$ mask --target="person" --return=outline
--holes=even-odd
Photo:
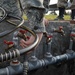
[[[31,29],[34,30],[39,37],[39,42],[38,42],[38,45],[40,43],[41,39],[42,39],[43,35],[44,32],[46,32],[46,30],[45,30],[45,23],[47,25],[48,24],[48,21],[45,18],[43,18],[45,12],[45,9],[43,5],[43,0],[26,0],[25,5],[26,5],[25,10],[28,19],[29,21],[29,23],[31,27],[30,27]],[[20,44],[24,48],[28,46],[33,43],[34,40],[34,36],[31,36],[30,39],[26,41],[23,38],[20,42],[21,44]],[[40,1],[42,4],[40,7],[39,2]],[[30,7],[33,7],[31,10]],[[33,2],[35,2],[33,3]],[[36,3],[34,4],[34,3]],[[33,26],[33,25],[35,25]],[[33,21],[32,21],[33,20]]]
[[[75,0],[70,0],[71,4],[72,2],[70,9],[71,7],[71,19],[74,20],[75,18]]]
[[[2,20],[0,18],[0,33],[5,32],[3,31],[11,30],[15,28],[16,27],[12,25],[14,24],[8,22],[7,20],[12,21],[12,22],[17,24],[18,25],[22,22],[23,18],[22,20],[22,13],[20,8],[19,10],[20,7],[18,5],[18,1],[16,0],[11,0],[13,1],[9,0],[0,0],[0,6],[4,11],[5,13],[1,15],[6,15],[5,14],[7,15],[3,17],[5,18]],[[4,53],[6,50],[5,51],[6,44],[4,44],[4,40],[11,41],[12,41],[13,35],[13,33],[10,34],[4,37],[0,38],[0,43],[1,41],[0,46],[0,53]],[[1,14],[1,11],[0,13]],[[0,15],[0,17],[1,17],[1,16]],[[9,37],[9,38],[8,39],[8,37]]]
[[[6,30],[11,30],[12,28],[16,28],[12,25],[13,24],[8,22],[11,21],[12,21],[12,22],[17,24],[18,25],[23,20],[22,17],[22,13],[24,12],[22,12],[24,9],[27,16],[29,24],[29,28],[35,32],[39,37],[39,43],[42,38],[43,34],[43,32],[47,31],[45,30],[45,26],[44,21],[46,21],[46,19],[43,19],[45,9],[43,5],[43,0],[0,0],[0,7],[1,7],[5,10],[7,15],[5,19],[1,22],[0,23],[0,32],[2,32]],[[23,48],[28,46],[33,43],[34,39],[34,35],[33,37],[32,35],[28,41],[26,41],[22,39],[20,42],[20,44]],[[13,35],[11,34],[8,35],[3,38],[0,38],[1,44],[0,42],[0,47],[1,47],[0,51],[5,49],[5,46],[3,45],[4,43],[2,42],[6,39],[7,40],[12,40]],[[25,25],[26,26],[24,22],[23,25]],[[8,19],[9,21],[7,21]]]
[[[18,24],[24,25],[28,27],[35,32],[36,35],[37,33],[39,40],[39,41],[36,47],[37,47],[41,40],[43,36],[43,34],[46,30],[45,29],[45,23],[47,23],[45,18],[44,17],[45,8],[44,8],[43,4],[43,0],[0,0],[0,6],[4,11],[4,13],[1,13],[0,11],[0,53],[3,53],[11,51],[16,48],[11,48],[10,50],[6,50],[6,47],[9,46],[4,43],[5,39],[7,41],[12,41],[14,32],[12,32],[12,33],[1,38],[1,34],[5,32],[9,32],[8,31],[13,29],[16,27],[12,24],[20,25]],[[19,43],[22,48],[23,48],[27,47],[33,43],[35,39],[33,35],[31,35],[30,39],[27,41],[26,41],[22,39],[21,39]],[[23,13],[24,9],[26,14],[26,15],[28,19],[28,24],[30,25],[26,25],[22,17]],[[0,65],[0,68],[4,68],[5,66],[9,65],[9,62],[5,63],[7,62],[2,62],[4,63],[0,63],[3,65]],[[1,19],[3,15],[5,15],[6,13],[6,16]],[[24,61],[22,57],[21,56],[22,60],[20,60],[20,57],[19,59],[20,61]],[[17,31],[20,29],[15,30]]]
[[[43,3],[44,6],[46,10],[46,12],[47,14],[49,10],[49,6],[50,0],[44,0]]]
[[[59,11],[59,15],[58,16],[55,20],[64,20],[64,17],[63,19],[64,15],[65,9],[66,8],[68,4],[67,5],[68,0],[58,0],[57,5]]]

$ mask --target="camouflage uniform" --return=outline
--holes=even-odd
[[[8,16],[17,18],[21,19],[21,10],[19,9],[18,2],[17,0],[0,0],[0,7],[1,7],[5,9],[7,14],[8,14]]]
[[[65,8],[66,8],[68,4],[67,3],[68,0],[58,0],[57,6],[59,10],[59,16],[54,20],[59,20],[57,19],[62,20],[64,20],[63,15],[64,17]]]
[[[36,32],[45,32],[45,26],[43,22],[43,18],[45,10],[44,5],[43,7],[43,3],[40,5],[39,1],[43,2],[41,1],[43,0],[25,0],[25,12],[29,21],[30,28]],[[41,9],[41,10],[40,11],[40,9]],[[34,26],[33,27],[33,25],[34,25]]]
[[[74,20],[75,18],[75,0],[70,0],[70,1],[72,4],[70,8],[71,8],[71,19]]]
[[[43,4],[46,10],[46,12],[47,14],[49,10],[49,6],[50,0],[44,0]]]
[[[29,24],[32,23],[32,25],[31,26],[32,28],[31,29],[33,28],[35,30],[36,29],[38,32],[40,31],[40,32],[44,32],[45,30],[44,30],[44,25],[43,22],[42,23],[43,15],[44,15],[44,6],[43,6],[43,3],[42,0],[26,0],[24,1],[24,0],[20,0],[20,3],[23,9],[25,9],[26,10],[26,14],[27,14],[28,19],[30,23]],[[0,0],[0,5],[2,7],[5,9],[8,16],[10,16],[10,17],[18,18],[18,19],[21,19],[22,18],[22,12],[20,6],[19,6],[19,1],[18,0]],[[34,28],[35,25],[38,25],[36,26],[37,27],[37,29],[36,28]],[[32,21],[32,19],[31,19],[33,15],[33,19],[34,21]],[[36,22],[35,24],[33,24],[34,22]],[[30,13],[28,13],[29,11]],[[42,30],[42,31],[40,31],[40,30]],[[41,28],[43,28],[41,29]],[[37,30],[37,29],[39,29]],[[25,9],[26,8],[26,9]],[[41,12],[41,13],[40,12]],[[28,16],[29,15],[29,16]],[[32,22],[31,21],[32,21]],[[37,21],[37,22],[36,22]],[[39,22],[38,21],[39,21]],[[33,22],[33,23],[32,22]],[[33,27],[32,27],[33,26]],[[39,30],[39,31],[38,30]]]
[[[29,26],[28,27],[36,32],[45,32],[45,27],[43,21],[43,17],[44,13],[43,10],[44,12],[44,7],[42,2],[40,1],[42,0],[19,0],[21,1],[17,0],[0,0],[0,7],[4,8],[7,14],[6,20],[5,18],[1,23],[0,21],[0,33],[7,30],[11,30],[11,29],[15,28],[11,23],[7,22],[7,20],[11,21],[17,24],[18,25],[22,20],[22,10],[26,9],[25,10],[27,11],[25,11],[27,15],[28,19],[28,21],[29,25],[28,25],[24,23],[23,25]],[[0,38],[0,53],[4,53],[5,51],[5,50],[6,44],[5,46],[3,41],[5,40],[12,41],[13,36],[13,32],[12,34],[10,34],[2,38]]]
[[[58,0],[57,7],[66,7],[67,5],[67,1],[69,0]]]

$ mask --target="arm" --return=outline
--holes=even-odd
[[[34,36],[31,36],[29,40],[26,41],[23,39],[20,40],[20,44],[22,47],[23,48],[27,47],[33,43],[35,39]],[[39,40],[38,44],[39,44],[42,38],[43,34],[44,33],[37,33],[37,34],[39,38]],[[37,46],[38,46],[38,45],[37,44]]]
[[[45,9],[44,6],[42,5],[43,3],[41,3],[42,2],[41,0],[28,0],[26,1],[26,9],[25,9],[25,12],[28,19],[28,22],[30,27],[29,27],[31,30],[34,30],[35,33],[38,35],[39,38],[39,42],[38,43],[39,44],[42,38],[43,35],[43,32],[45,32],[45,25],[44,25],[43,16],[44,16],[44,11],[45,11]],[[35,40],[34,36],[30,36],[30,39],[26,41],[22,39],[20,42],[20,44],[23,48],[28,46],[31,45],[34,41]],[[32,2],[32,1],[34,1]],[[29,5],[31,5],[29,6]],[[30,4],[29,4],[30,3]],[[31,7],[31,8],[30,7]],[[37,47],[37,46],[36,46]]]

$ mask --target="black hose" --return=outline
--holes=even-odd
[[[15,30],[19,28],[25,29],[26,30],[32,34],[35,38],[35,40],[33,44],[26,48],[19,50],[13,50],[13,52],[8,51],[10,52],[9,53],[1,54],[0,57],[0,62],[4,62],[5,61],[10,60],[24,54],[28,52],[37,45],[37,44],[39,40],[38,36],[34,33],[36,32],[34,32],[28,28],[24,26],[21,25],[24,23],[24,19],[17,27],[17,25],[12,23],[11,21],[8,20],[9,23],[11,23],[13,24],[12,25],[16,26],[15,29],[9,30],[0,34],[0,38],[1,38],[9,34]]]
[[[13,32],[21,26],[24,22],[24,20],[22,20],[22,21],[19,25],[14,28],[15,29],[5,31],[0,33],[0,38],[1,38]]]
[[[37,44],[39,40],[38,36],[36,34],[35,39],[35,40],[33,44],[26,48],[19,50],[13,50],[13,52],[8,51],[10,52],[9,53],[1,54],[0,57],[0,62],[4,62],[5,61],[10,60],[24,54],[28,52],[37,45]]]
[[[43,59],[33,62],[35,61],[31,62],[33,61],[27,63],[27,66],[25,63],[24,65],[28,67],[29,68],[25,68],[25,72],[27,69],[29,71],[37,69],[48,65],[51,65],[62,62],[63,61],[72,60],[70,59],[75,59],[75,52],[71,52],[73,53],[67,53],[62,55],[54,56],[56,57],[44,58]],[[18,64],[20,65],[18,67],[15,71],[15,67],[11,66],[5,67],[7,68],[0,69],[0,75],[13,75],[18,74],[23,72],[23,64]],[[2,70],[3,70],[3,71],[2,72]]]
[[[0,17],[0,22],[1,22],[5,19],[7,15],[5,10],[1,7],[0,8],[1,11],[0,12],[2,12],[2,15]]]

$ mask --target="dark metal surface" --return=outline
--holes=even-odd
[[[0,8],[0,22],[1,22],[6,18],[7,14],[5,10],[1,7]]]
[[[46,28],[47,32],[52,33],[54,29],[59,29],[59,26],[63,26],[63,31],[64,29],[65,36],[63,36],[59,33],[56,32],[52,34],[55,34],[53,35],[53,39],[52,43],[51,52],[54,56],[64,54],[69,47],[70,37],[70,33],[72,28],[71,27],[70,23],[65,21],[50,21],[48,26]],[[69,75],[69,73],[67,63],[63,64],[59,63],[60,64],[53,65],[49,65],[46,67],[36,70],[31,72],[30,75],[39,75],[41,72],[41,75],[61,75],[59,74],[64,75]],[[42,46],[43,42],[45,42],[45,37],[43,37],[43,39],[38,48],[36,51],[37,54],[35,55],[39,58],[43,58],[43,57],[45,54],[47,50],[46,51],[45,47]]]
[[[47,32],[52,33],[53,33],[52,44],[51,48],[51,52],[53,56],[57,56],[56,59],[58,59],[60,62],[62,58],[67,57],[66,58],[66,60],[68,56],[68,58],[70,58],[70,55],[68,54],[69,55],[66,57],[66,55],[65,55],[58,57],[57,55],[60,55],[66,53],[66,50],[69,49],[70,39],[70,35],[72,28],[75,28],[71,26],[70,23],[71,22],[62,21],[58,22],[60,21],[50,21],[48,26],[46,27],[47,31]],[[54,65],[49,65],[45,67],[43,67],[39,69],[29,72],[30,75],[40,75],[38,74],[45,75],[60,75],[58,74],[65,75],[72,75],[68,72],[71,71],[72,69],[70,70],[69,68],[70,68],[70,65],[72,68],[75,68],[73,67],[71,65],[73,65],[71,63],[73,62],[70,61],[67,63],[66,64],[64,60],[64,63],[59,63]],[[45,57],[45,53],[48,51],[45,49],[43,49],[43,42],[44,44],[46,39],[47,38],[43,37],[42,41],[38,47],[35,52],[36,57],[39,59],[41,59]],[[63,30],[65,35],[61,35],[63,34],[57,32],[53,32],[54,29],[60,30],[59,29],[60,26],[63,26]],[[38,61],[39,64],[41,63],[42,67],[45,63],[45,65],[48,64],[48,60],[47,62],[46,59],[44,60]],[[27,60],[28,58],[30,62],[30,60],[29,58],[34,54],[31,54],[27,56]],[[34,68],[36,67],[32,66],[37,64],[34,62],[35,63],[34,65],[32,61],[31,62],[32,64],[30,66]],[[20,72],[22,72],[22,67],[19,69],[21,69]],[[61,58],[60,61],[58,58]],[[50,60],[50,64],[52,63]],[[28,24],[27,21],[26,24]],[[38,66],[38,65],[36,66],[37,68]],[[74,55],[73,53],[72,55]],[[3,68],[2,70],[4,70]],[[55,62],[55,59],[54,60]]]

